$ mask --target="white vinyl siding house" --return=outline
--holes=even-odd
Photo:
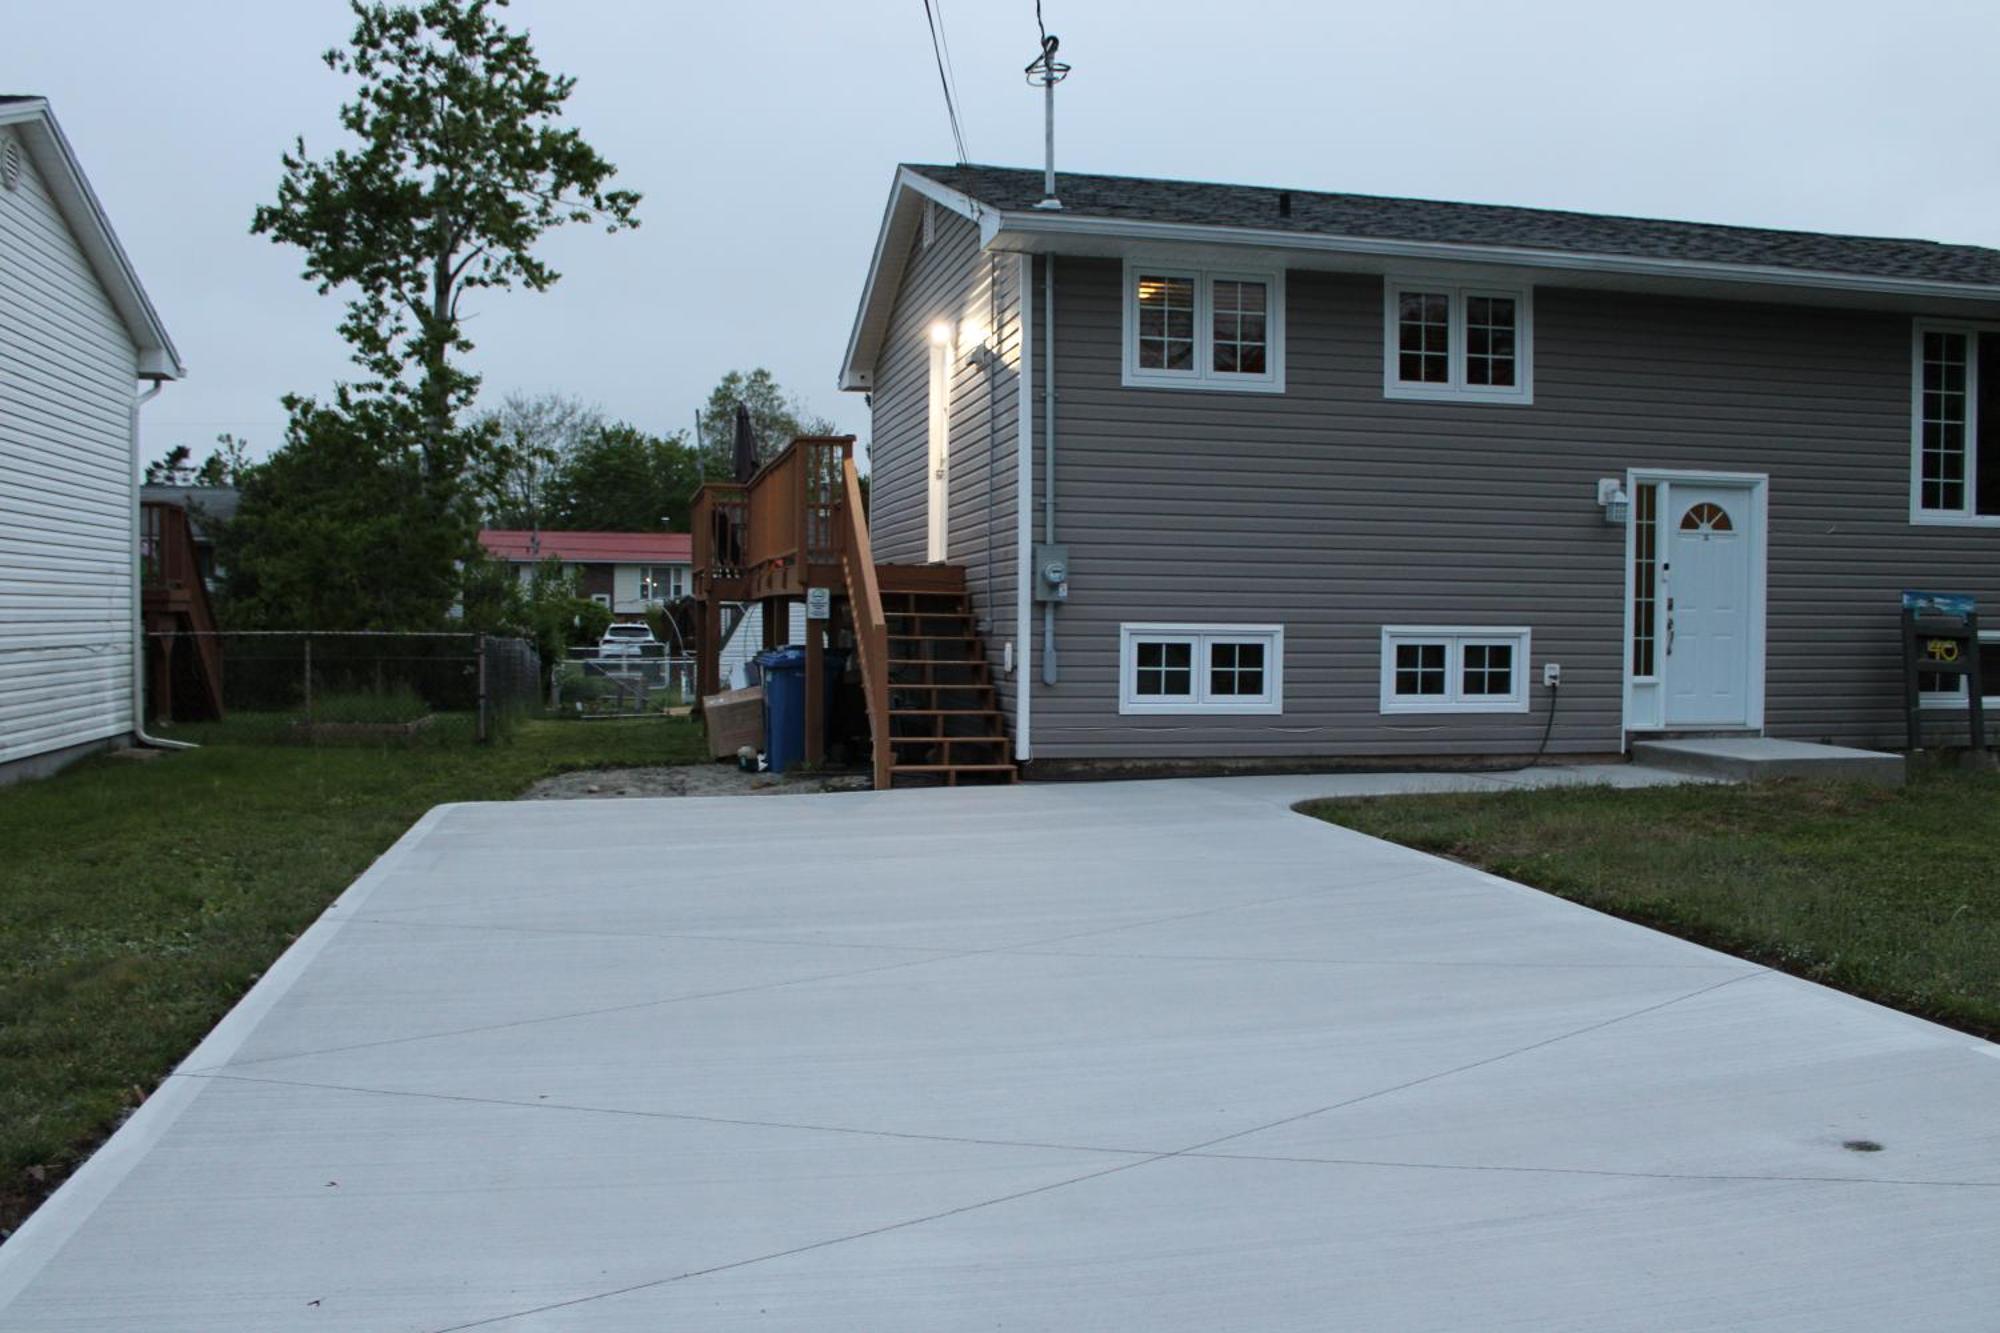
[[[48,111],[39,99],[0,99],[0,329],[0,536],[0,777],[27,771],[23,762],[120,738],[135,730],[137,578],[135,392],[138,378],[176,378],[177,364]]]

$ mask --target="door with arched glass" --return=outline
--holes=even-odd
[[[1754,666],[1761,657],[1755,640],[1762,619],[1754,605],[1756,562],[1760,559],[1754,487],[1674,482],[1662,487],[1659,651],[1667,727],[1743,727],[1753,723]]]

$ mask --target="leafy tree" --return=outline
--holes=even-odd
[[[441,514],[421,483],[421,460],[404,444],[414,424],[407,409],[389,400],[343,397],[328,407],[303,398],[287,398],[291,415],[285,445],[242,477],[238,513],[218,534],[217,565],[225,571],[221,615],[230,628],[356,630],[426,628],[443,623],[458,593],[458,563],[468,556],[468,515]]]
[[[526,581],[519,577],[513,565],[483,555],[469,564],[465,573],[464,624],[471,630],[528,637],[535,643],[546,666],[562,661],[567,645],[598,643],[613,617],[608,609],[582,595],[579,574],[554,556],[534,564]]]
[[[832,421],[812,413],[802,400],[785,392],[767,369],[759,368],[746,372],[731,370],[716,386],[699,416],[704,477],[732,477],[736,411],[739,401],[747,406],[760,444],[760,464],[782,450],[795,436],[836,434],[839,430]]]
[[[542,234],[570,222],[603,221],[611,232],[635,224],[636,192],[604,188],[616,171],[572,129],[558,124],[575,80],[545,72],[526,35],[508,30],[493,15],[507,0],[429,0],[415,7],[350,0],[358,21],[348,47],[325,52],[325,64],[359,83],[340,120],[360,144],[315,161],[300,138],[286,156],[276,204],[258,208],[252,230],[306,251],[305,276],[321,289],[354,288],[341,331],[377,391],[412,397],[426,432],[421,442],[427,480],[439,485],[458,476],[468,443],[452,425],[478,381],[451,361],[473,347],[463,328],[461,302],[473,289],[548,288],[560,275],[531,252]]]
[[[217,448],[206,457],[194,472],[194,485],[207,487],[237,486],[251,465],[248,456],[248,444],[225,431],[217,436]]]
[[[495,442],[490,423],[458,424],[479,384],[457,361],[473,349],[463,325],[465,296],[478,290],[546,289],[560,276],[532,252],[544,233],[569,223],[598,221],[614,232],[635,224],[636,193],[606,188],[615,169],[560,119],[575,82],[544,71],[526,35],[509,31],[495,16],[507,0],[428,0],[416,5],[350,1],[357,23],[348,46],[325,53],[325,64],[357,85],[340,121],[356,142],[315,160],[297,139],[273,204],[258,208],[251,229],[305,252],[304,276],[323,292],[350,292],[340,331],[368,379],[338,388],[332,406],[293,397],[286,444],[248,485],[236,524],[248,531],[230,570],[241,579],[245,615],[288,615],[291,625],[407,627],[433,621],[452,599],[439,593],[476,554],[478,474]],[[302,551],[319,562],[316,581],[295,577]],[[347,518],[353,531],[327,530]]]
[[[226,432],[217,436],[217,447],[197,466],[192,463],[192,450],[185,444],[174,445],[163,458],[148,464],[143,478],[147,484],[214,487],[234,486],[250,466],[247,443]]]
[[[559,461],[546,482],[543,525],[554,529],[624,531],[688,530],[693,492],[700,483],[700,460],[682,433],[660,438],[623,423],[598,428],[585,434]]]
[[[555,393],[531,395],[510,393],[497,409],[485,415],[493,436],[493,448],[481,464],[478,481],[486,519],[491,526],[517,529],[550,525],[547,493],[552,478],[584,439],[603,428],[601,413],[576,398]]]

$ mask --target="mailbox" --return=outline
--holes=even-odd
[[[1921,699],[1925,677],[1942,677],[1962,682],[1970,731],[1969,744],[1974,752],[1984,752],[1983,686],[1976,601],[1968,595],[1905,591],[1902,596],[1905,696],[1909,749],[1923,749]]]

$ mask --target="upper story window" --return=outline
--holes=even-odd
[[[1911,499],[1912,521],[1924,523],[2000,524],[2000,328],[1921,322],[1915,326]]]
[[[1282,272],[1241,272],[1192,268],[1128,261],[1125,267],[1123,381],[1125,385],[1281,392],[1284,386],[1284,288]]]
[[[1532,403],[1532,294],[1529,289],[1471,286],[1391,278],[1386,282],[1384,372],[1386,397],[1422,400]]]

